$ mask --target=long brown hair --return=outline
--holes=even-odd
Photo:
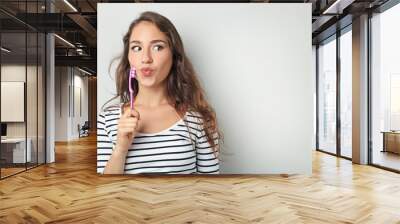
[[[122,55],[119,57],[120,61],[116,70],[116,83],[117,95],[107,102],[109,102],[119,97],[122,103],[129,102],[128,80],[127,77],[130,69],[130,65],[128,59],[129,41],[133,28],[142,21],[150,22],[157,26],[160,31],[166,35],[173,57],[173,63],[170,72],[166,78],[167,92],[170,103],[174,106],[178,114],[183,117],[187,111],[193,111],[199,113],[203,121],[204,130],[208,141],[217,156],[223,139],[222,133],[219,129],[217,124],[216,113],[206,99],[204,90],[201,86],[194,69],[190,61],[185,53],[183,44],[179,34],[174,26],[166,17],[154,12],[148,11],[144,12],[130,24],[128,31],[123,38],[124,49]],[[134,78],[133,86],[134,90],[139,90],[138,81]],[[215,145],[214,138],[218,136],[218,145]],[[133,94],[136,96],[138,91]]]

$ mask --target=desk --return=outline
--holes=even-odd
[[[391,152],[393,153],[400,154],[400,132],[399,132],[385,131],[387,132],[382,132],[383,134],[383,148],[382,152]]]
[[[27,156],[25,153],[25,138],[8,138],[4,139],[1,139],[2,150],[2,157],[5,158],[7,162],[14,163],[20,163],[31,162],[31,148],[32,142],[30,138],[27,138],[27,151],[26,149]],[[25,161],[26,155],[27,157],[27,161]],[[12,154],[12,161],[11,159],[11,155],[9,154]],[[4,153],[5,155],[4,157],[3,155]],[[11,150],[10,148],[11,145]]]

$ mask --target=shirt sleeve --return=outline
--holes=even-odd
[[[99,173],[103,174],[106,164],[110,158],[112,153],[113,145],[112,141],[106,128],[106,121],[105,112],[102,111],[98,116],[97,125],[97,173]]]
[[[196,143],[197,166],[197,173],[210,174],[219,174],[219,160],[210,144],[209,143],[207,139],[205,131],[202,124],[200,125],[199,126],[199,130],[198,137]],[[218,138],[219,140],[217,133],[213,133],[213,140],[216,146],[218,147]]]

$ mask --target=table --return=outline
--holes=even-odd
[[[380,133],[383,133],[383,148],[382,152],[390,152],[398,154],[400,154],[400,131],[384,131]]]
[[[26,155],[25,152],[25,138],[7,138],[5,139],[1,139],[1,147],[2,152],[1,153],[3,158],[5,158],[7,162],[16,163],[22,163],[31,162],[31,148],[32,142],[30,138],[27,138],[27,143]],[[12,158],[11,156],[10,154],[12,154]],[[27,161],[24,160],[27,159]]]

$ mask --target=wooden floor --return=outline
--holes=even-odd
[[[18,166],[16,167],[5,167],[7,168],[2,167],[0,173],[1,171],[1,178],[5,178],[6,177],[17,173],[22,172],[28,169],[31,169],[37,166],[37,164],[31,163],[27,163],[26,167],[25,168],[25,164],[18,164]]]
[[[2,178],[15,174],[19,172],[25,171],[26,169],[25,167],[21,168],[23,167],[18,167],[16,168],[1,168],[1,176]]]
[[[56,163],[36,168],[0,181],[0,223],[173,223],[333,223],[400,223],[400,175],[369,166],[354,165],[349,161],[318,152],[314,153],[313,176],[298,175],[290,176],[250,175],[205,177],[201,176],[180,177],[168,176],[97,176],[96,171],[96,147],[95,138],[91,137],[67,144],[56,144]]]
[[[390,152],[382,152],[378,150],[375,150],[373,156],[373,163],[379,165],[386,167],[392,168],[393,169],[400,170],[400,154],[398,154]]]

